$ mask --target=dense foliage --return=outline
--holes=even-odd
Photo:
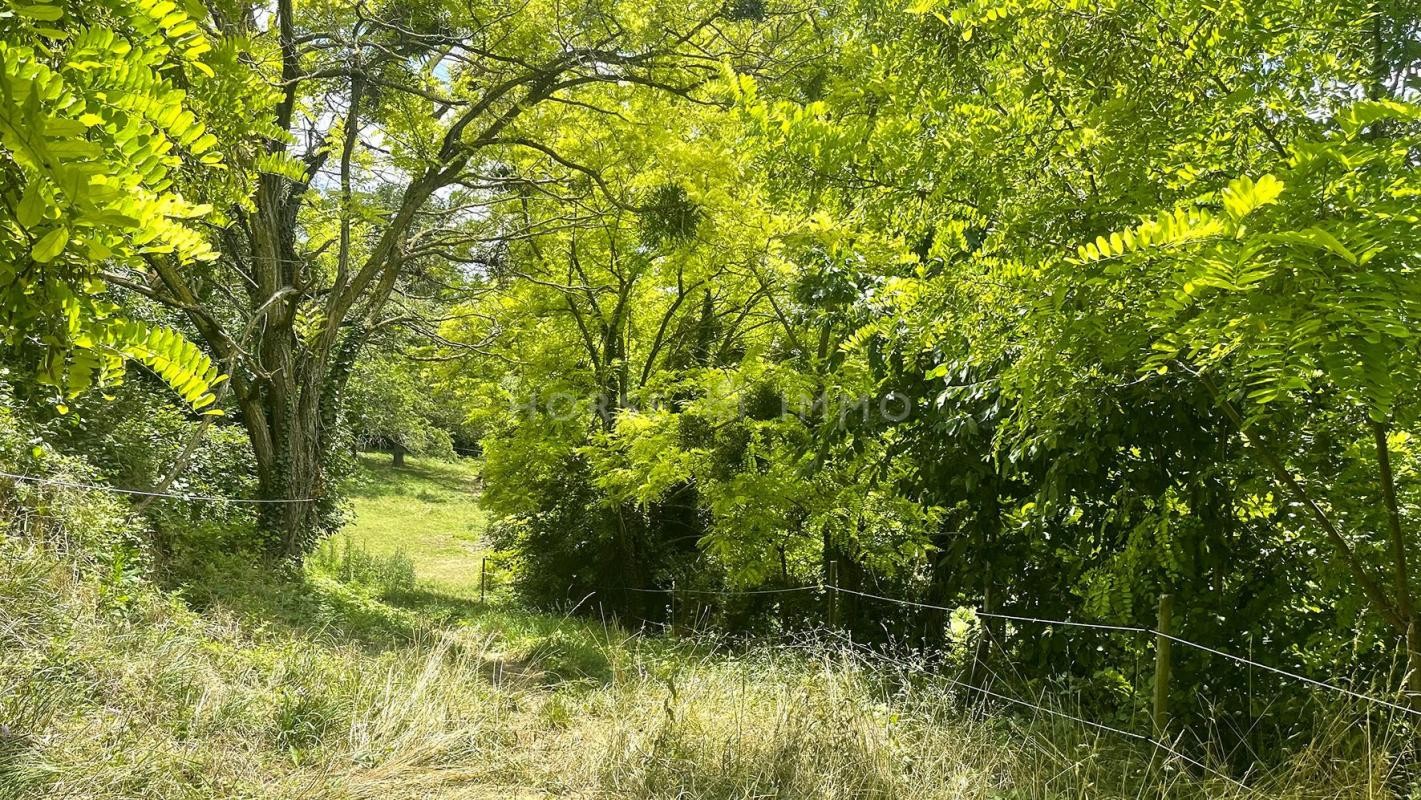
[[[726,74],[715,96],[727,112],[655,116],[670,142],[640,141],[625,105],[600,124],[618,135],[584,163],[607,186],[596,220],[510,246],[463,340],[489,342],[501,359],[481,381],[450,373],[485,422],[490,500],[505,517],[504,542],[525,557],[527,589],[544,602],[596,592],[636,614],[665,613],[624,587],[766,588],[829,581],[879,594],[1028,615],[1150,625],[1159,594],[1175,594],[1187,635],[1295,665],[1390,664],[1398,646],[1410,659],[1382,682],[1420,676],[1409,566],[1416,502],[1414,213],[1416,22],[1410,7],[1284,3],[1267,6],[1124,3],[918,6],[903,14],[868,3],[835,7],[782,45],[812,67],[769,74]],[[1122,674],[1139,642],[1031,629],[1005,633],[1010,654],[1049,675],[1071,674],[1106,695],[1139,681]],[[861,637],[940,643],[944,619],[849,597],[845,622]],[[1240,731],[1252,725],[1241,678],[1201,658],[1184,664],[1190,685],[1235,708]],[[588,201],[538,197],[514,208],[509,230],[542,205],[550,219],[584,219]],[[619,147],[643,152],[635,175],[621,174]],[[687,145],[714,160],[686,168]],[[653,200],[630,221],[626,197]]]
[[[214,97],[226,88],[213,69],[227,69],[236,53],[217,50],[195,21],[170,3],[97,4],[7,4],[0,48],[0,138],[6,212],[0,259],[5,262],[3,312],[8,344],[35,350],[41,381],[63,400],[119,381],[125,359],[138,360],[151,368],[196,409],[212,407],[218,372],[209,357],[175,331],[126,318],[121,307],[100,297],[108,272],[162,257],[184,266],[217,258],[212,244],[187,221],[212,213],[212,207],[186,201],[178,169],[186,160],[215,171],[223,165],[204,117],[211,116],[218,130],[231,119],[209,109]]]
[[[352,446],[483,457],[487,505],[529,600],[667,622],[666,588],[696,591],[695,617],[738,630],[822,623],[819,595],[733,595],[831,582],[857,592],[1034,617],[1150,626],[1160,594],[1176,598],[1176,631],[1208,645],[1320,674],[1343,672],[1421,703],[1421,602],[1412,589],[1421,502],[1418,385],[1421,12],[1412,2],[973,0],[899,4],[851,0],[804,8],[776,3],[290,3],[67,0],[0,11],[0,307],[25,420],[120,481],[166,488],[197,475],[268,502],[231,516],[221,547],[298,560],[340,519],[336,478]],[[1091,703],[1127,716],[1146,702],[1138,637],[988,622],[981,657],[1024,665],[1029,681],[1064,680]],[[1176,699],[1251,744],[1287,741],[1259,723],[1252,679],[1201,657],[1182,658]],[[946,615],[844,594],[834,618],[859,641],[934,649],[946,644]],[[205,421],[156,410],[155,391],[114,391],[125,358],[145,363]],[[1270,723],[1285,731],[1316,710],[1306,696],[1269,683]],[[173,452],[132,448],[145,441],[182,442]]]

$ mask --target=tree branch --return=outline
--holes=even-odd
[[[1395,606],[1376,581],[1368,572],[1358,556],[1329,516],[1284,465],[1279,457],[1257,437],[1248,433],[1241,415],[1225,397],[1207,374],[1191,369],[1181,362],[1176,362],[1188,372],[1198,377],[1226,416],[1235,426],[1244,440],[1259,456],[1272,473],[1276,481],[1286,488],[1312,515],[1333,545],[1337,554],[1381,617],[1394,628],[1404,634],[1408,623],[1400,617]]]

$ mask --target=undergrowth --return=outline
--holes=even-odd
[[[115,595],[106,574],[86,572],[37,542],[6,536],[0,553],[0,798],[428,798],[550,796],[625,798],[812,798],[1361,797],[1378,778],[1381,765],[1312,756],[1254,779],[1255,791],[1154,757],[1148,748],[1054,718],[987,713],[908,662],[885,663],[833,648],[759,647],[734,653],[702,643],[633,637],[608,626],[473,604],[460,598],[422,598],[316,573],[257,585],[252,575],[233,582],[251,589],[238,603],[208,595],[199,613],[182,596],[141,585]]]
[[[595,798],[814,798],[1014,800],[1069,798],[1341,798],[1386,796],[1392,749],[1385,740],[1362,742],[1342,719],[1283,765],[1254,771],[1245,790],[1228,779],[1168,758],[1147,743],[1093,729],[1050,713],[983,705],[922,661],[886,658],[824,639],[752,644],[631,634],[608,622],[526,611],[499,592],[480,602],[468,586],[423,580],[422,566],[440,561],[440,552],[380,514],[366,515],[366,530],[398,533],[377,552],[353,538],[330,542],[304,569],[278,568],[216,544],[180,552],[161,568],[143,557],[143,536],[119,503],[59,490],[32,497],[17,487],[0,497],[0,800],[256,799]],[[459,507],[462,476],[436,470],[404,475],[399,495],[429,491],[420,482],[449,481],[451,494],[436,501]],[[376,505],[376,511],[407,515],[404,505]]]

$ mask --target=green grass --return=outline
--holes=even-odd
[[[730,650],[714,642],[634,636],[610,624],[522,610],[505,598],[480,603],[466,576],[482,530],[471,467],[421,462],[396,471],[372,459],[361,469],[349,548],[330,548],[301,571],[272,571],[240,556],[211,555],[170,593],[134,575],[94,568],[25,537],[0,535],[0,800],[208,800],[217,796],[258,800],[433,800],[566,797],[606,799],[1057,800],[1095,798],[1339,798],[1385,796],[1386,742],[1358,755],[1326,744],[1300,749],[1295,761],[1256,777],[1253,791],[1157,761],[1151,748],[1048,716],[1009,715],[972,706],[926,665],[837,649],[786,644]],[[460,521],[468,550],[451,551],[446,538],[453,522]]]
[[[357,471],[349,483],[352,520],[329,546],[343,547],[343,539],[375,556],[388,557],[400,551],[411,561],[420,585],[462,597],[478,596],[480,559],[487,553],[483,540],[488,517],[477,501],[478,470],[476,461],[443,461],[407,458],[404,468],[393,468],[389,455],[361,454]]]
[[[317,607],[340,608],[322,625],[370,642],[407,641],[433,636],[480,643],[491,669],[542,681],[607,680],[620,649],[608,647],[612,640],[626,635],[587,620],[533,612],[511,605],[494,557],[490,562],[488,590],[480,601],[479,578],[483,557],[492,555],[482,539],[488,516],[478,503],[478,462],[407,458],[404,466],[397,469],[387,455],[363,453],[346,488],[352,499],[351,521],[340,533],[322,545],[308,566],[305,591],[320,594]],[[291,622],[312,617],[310,610],[284,615]],[[641,643],[655,649],[663,644],[650,639]],[[291,597],[290,588],[275,594]]]

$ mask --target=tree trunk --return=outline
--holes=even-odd
[[[1374,420],[1371,424],[1378,463],[1378,475],[1391,548],[1395,608],[1405,627],[1405,638],[1407,654],[1407,670],[1404,683],[1404,689],[1412,706],[1421,710],[1421,637],[1410,583],[1409,548],[1396,491],[1396,485],[1390,457],[1388,438],[1389,425]]]
[[[318,535],[326,484],[325,440],[318,411],[309,400],[290,398],[289,385],[246,398],[240,403],[256,463],[259,495],[263,502],[260,520],[265,551],[270,557],[299,559]]]
[[[318,434],[311,420],[297,413],[290,413],[281,420],[278,432],[265,442],[255,435],[251,437],[257,469],[259,495],[263,502],[259,521],[263,536],[263,548],[271,558],[301,558],[309,543],[314,541],[320,526],[320,509],[325,487],[325,472]],[[243,412],[249,420],[252,413],[265,415],[265,408],[255,407],[251,413]],[[257,430],[249,422],[248,431]]]
[[[403,468],[405,465],[406,450],[402,444],[395,442],[392,446],[392,465],[396,468]]]
[[[932,537],[933,553],[929,570],[929,582],[924,599],[927,604],[945,608],[955,601],[960,593],[964,576],[970,575],[972,571],[966,562],[967,555],[963,538],[956,529],[959,523],[951,523],[945,518]],[[919,642],[924,649],[933,652],[944,650],[949,643],[948,626],[950,621],[949,612],[938,608],[926,609],[922,617]]]
[[[289,314],[272,314],[270,334],[263,340],[260,356],[267,373],[258,378],[234,379],[234,387],[256,464],[261,511],[260,522],[265,553],[271,558],[299,560],[322,535],[329,507],[327,471],[333,432],[337,422],[338,399],[362,340],[359,329],[351,328],[333,352],[309,351],[302,346],[291,327]]]
[[[1408,705],[1421,712],[1421,624],[1413,617],[1409,622],[1406,635],[1407,662],[1404,688],[1407,698]]]

